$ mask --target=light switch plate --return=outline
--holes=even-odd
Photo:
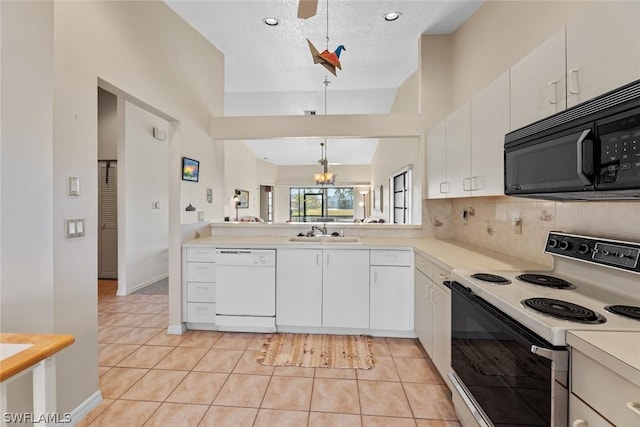
[[[67,195],[70,196],[79,196],[80,194],[80,181],[79,177],[75,176],[68,176],[67,179]]]
[[[72,238],[81,237],[85,235],[85,230],[84,217],[79,219],[65,219],[65,238]]]

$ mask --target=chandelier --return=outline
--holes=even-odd
[[[318,162],[323,168],[323,172],[314,174],[316,185],[326,186],[329,185],[335,185],[336,174],[328,172],[328,164],[326,146],[326,140],[320,143],[321,149],[321,158]]]

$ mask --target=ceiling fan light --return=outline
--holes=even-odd
[[[402,13],[398,12],[388,12],[390,13],[386,13],[384,16],[385,21],[390,22],[398,20],[402,15]]]
[[[265,24],[268,26],[275,26],[279,25],[280,22],[279,19],[278,19],[274,17],[267,17],[262,20],[264,24]]]

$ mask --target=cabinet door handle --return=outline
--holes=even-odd
[[[478,190],[482,188],[482,181],[481,176],[472,176],[471,179],[471,191]],[[474,185],[478,182],[480,182],[480,185]]]
[[[374,283],[377,283],[377,276],[378,278],[377,274],[377,270],[374,270]]]
[[[463,181],[463,191],[471,191],[471,178],[464,178]],[[468,182],[468,186],[467,184]]]
[[[330,264],[330,254],[327,254],[326,259],[326,265],[329,266]]]
[[[569,71],[569,75],[568,92],[575,95],[580,93],[579,76],[579,70],[577,69],[573,69]]]
[[[628,408],[638,415],[640,415],[640,403],[638,402],[627,402],[627,404],[626,404]]]
[[[438,275],[437,273],[438,277],[444,280],[448,280],[448,277],[442,273],[438,273]]]
[[[573,427],[584,427],[588,426],[588,422],[586,420],[582,419],[577,419],[573,421],[572,426]]]
[[[433,299],[433,294],[435,289],[432,285],[430,288],[430,296],[429,298],[432,303],[435,304],[434,297]]]
[[[551,91],[551,95],[553,95],[554,96],[548,98],[548,102],[553,105],[557,104],[558,102],[558,82],[556,81],[549,81],[548,86],[552,88]]]
[[[320,265],[319,264],[319,254],[316,254],[316,266]]]
[[[428,285],[425,285],[424,290],[425,288],[425,299],[431,301],[431,298],[429,290],[432,288]]]
[[[449,192],[448,187],[448,182],[441,182],[440,185],[440,192],[441,194],[445,194]],[[443,191],[443,185],[445,189]]]

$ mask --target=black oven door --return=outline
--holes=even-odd
[[[462,387],[461,394],[468,393],[475,407],[470,410],[479,409],[488,425],[503,426],[557,426],[566,425],[567,389],[555,383],[560,379],[566,384],[566,367],[568,355],[565,347],[554,347],[523,326],[468,290],[457,282],[452,282],[452,354],[453,382],[457,389],[459,382]],[[563,378],[557,378],[560,372]],[[533,350],[543,355],[534,354]]]
[[[586,125],[581,127],[571,129],[545,137],[515,141],[505,145],[505,195],[544,194],[593,190],[595,170],[594,165],[594,135],[592,127]]]

